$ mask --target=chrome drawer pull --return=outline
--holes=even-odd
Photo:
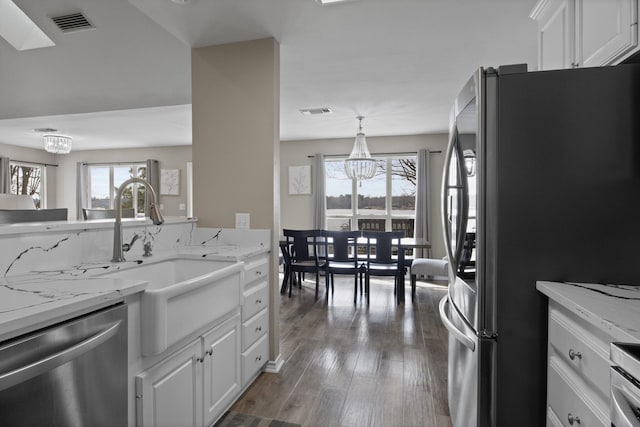
[[[260,332],[262,331],[262,327],[260,326],[258,327],[256,327],[256,332]]]
[[[573,360],[577,357],[579,359],[583,358],[580,352],[576,352],[572,349],[570,349],[568,354],[569,354],[570,359]]]
[[[261,355],[257,356],[255,360],[257,361],[261,361]]]
[[[262,275],[262,272],[260,271],[256,271],[255,274],[258,275]]]
[[[573,425],[575,421],[576,424],[580,424],[581,422],[580,418],[578,416],[574,416],[570,413],[569,413],[567,418],[570,425]]]
[[[213,350],[211,349],[208,350],[204,353],[209,356],[212,356],[213,352]]]
[[[258,304],[262,304],[262,300],[261,299],[257,299],[255,303]]]

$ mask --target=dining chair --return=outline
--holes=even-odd
[[[106,219],[115,218],[115,209],[97,209],[83,208],[82,211],[84,220]],[[135,212],[133,208],[122,208],[122,218],[135,218]]]
[[[404,277],[405,273],[404,252],[401,241],[404,236],[404,232],[375,232],[363,231],[362,235],[366,249],[365,256],[365,291],[367,304],[370,304],[370,276],[394,276],[394,292],[398,303],[404,300]]]
[[[326,287],[329,288],[329,280],[332,294],[334,291],[334,274],[345,274],[354,276],[354,304],[357,300],[358,288],[358,278],[360,278],[360,288],[362,294],[362,274],[365,270],[359,263],[357,251],[357,240],[361,235],[361,231],[324,231],[327,258],[326,273]]]
[[[281,287],[281,294],[284,294],[290,281],[291,271],[291,261],[290,246],[287,242],[281,241],[279,245],[282,254],[283,268],[283,279]],[[289,296],[291,296],[291,287],[289,287]]]
[[[283,234],[285,238],[285,243],[289,245],[290,253],[290,282],[289,295],[291,295],[291,288],[296,281],[300,287],[302,282],[302,275],[305,273],[314,273],[316,285],[315,290],[315,298],[318,299],[319,287],[319,278],[320,272],[326,270],[326,256],[320,252],[324,250],[324,230],[299,230],[283,229]]]

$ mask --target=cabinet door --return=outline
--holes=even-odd
[[[202,402],[201,398],[202,382],[202,376],[199,358],[201,351],[201,341],[195,341],[159,364],[136,376],[136,396],[137,426],[202,426]]]
[[[577,20],[576,31],[577,50],[579,54],[578,58],[580,65],[585,67],[606,65],[611,64],[622,57],[625,53],[637,46],[637,19],[637,0],[578,0],[576,11]]]
[[[539,56],[538,60],[539,70],[561,69],[573,67],[574,50],[573,52],[574,14],[574,0],[551,0],[549,1],[541,1],[538,7],[532,12],[531,17],[537,20],[539,28],[538,36]]]
[[[204,359],[204,385],[205,425],[209,425],[219,417],[240,391],[240,315],[236,314],[232,318],[205,334],[203,340],[205,352]]]

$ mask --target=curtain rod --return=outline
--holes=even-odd
[[[120,162],[98,162],[94,163],[86,162],[80,162],[83,164],[90,166],[100,166],[121,165],[129,165],[142,164],[146,164],[146,160],[142,161],[138,161]]]
[[[13,162],[20,163],[37,165],[44,166],[50,166],[57,167],[60,165],[54,164],[50,164],[32,161],[27,161],[15,159],[10,158],[10,161]]]
[[[371,157],[384,156],[392,156],[413,155],[417,155],[417,152],[396,152],[392,153],[371,153]],[[325,158],[348,158],[349,154],[333,154],[331,155],[324,155]],[[432,151],[429,151],[429,153],[436,154],[443,152],[440,150],[436,150]],[[307,158],[314,158],[314,155],[308,155]]]

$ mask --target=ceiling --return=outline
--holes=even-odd
[[[282,141],[348,137],[356,135],[358,114],[366,117],[362,124],[367,137],[447,132],[450,105],[460,88],[477,67],[526,62],[532,70],[536,68],[536,24],[527,16],[537,0],[358,0],[322,6],[313,0],[191,0],[183,5],[164,0],[13,0],[52,40],[56,46],[18,51],[0,37],[0,143],[41,148],[40,135],[31,129],[50,127],[74,137],[74,150],[185,145],[191,144],[190,48],[270,37],[280,42],[280,129]],[[96,29],[64,34],[49,18],[81,10]],[[329,107],[331,115],[303,116],[299,109]]]

